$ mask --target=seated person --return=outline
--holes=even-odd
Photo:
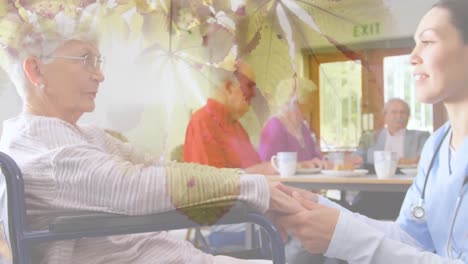
[[[239,63],[238,69],[236,74],[237,78],[230,72],[220,69],[216,71],[215,84],[221,88],[216,89],[213,96],[207,100],[207,104],[193,114],[187,127],[184,145],[184,160],[187,162],[193,162],[221,168],[246,168],[257,164],[261,161],[251,142],[247,133],[241,124],[238,120],[249,110],[250,102],[254,95],[254,90],[256,85],[253,72],[249,66]]]
[[[321,158],[321,152],[316,148],[316,143],[311,135],[312,133],[309,127],[312,105],[312,100],[313,92],[316,88],[313,82],[304,78],[288,79],[281,81],[276,89],[276,95],[275,102],[279,107],[278,113],[270,118],[265,125],[261,133],[259,152],[260,156],[263,161],[270,161],[270,158],[278,152],[297,152],[298,161],[306,161],[315,158]]]
[[[58,32],[52,31],[55,27],[49,27],[39,32],[17,16],[10,14],[14,18],[9,25],[17,25],[10,32],[18,32],[18,42],[3,43],[9,47],[0,50],[9,60],[3,65],[12,79],[23,102],[23,112],[18,116],[4,122],[0,149],[15,159],[23,173],[29,222],[32,229],[39,229],[47,225],[50,217],[77,211],[91,211],[133,215],[152,214],[177,208],[184,213],[184,207],[218,201],[234,202],[238,200],[244,201],[258,211],[264,212],[268,207],[273,208],[278,204],[269,198],[278,197],[274,189],[270,187],[265,177],[258,175],[243,175],[239,170],[229,169],[221,170],[205,166],[179,163],[162,164],[137,151],[131,145],[126,144],[95,127],[82,125],[76,123],[85,112],[92,112],[95,107],[95,97],[104,78],[101,68],[102,60],[94,38],[88,32],[65,37]],[[172,238],[165,232],[90,238],[53,242],[34,248],[33,260],[38,263],[147,263],[151,262],[166,263],[243,263],[247,261],[221,256],[213,256],[200,251],[187,242]],[[194,195],[189,196],[181,186],[187,186]],[[57,23],[51,16],[48,23]]]
[[[302,77],[297,79],[287,79],[280,82],[276,89],[275,102],[279,109],[278,113],[272,116],[267,122],[262,130],[259,148],[259,152],[260,156],[263,161],[270,161],[271,157],[278,152],[297,152],[298,161],[307,161],[315,158],[320,159],[322,158],[319,148],[311,135],[312,133],[309,126],[312,108],[312,99],[313,93],[316,88],[315,84],[309,80]],[[291,239],[286,247],[286,256],[289,263],[303,264],[310,263],[341,263],[332,259],[327,259],[321,254],[312,254],[304,249],[298,240]],[[346,156],[347,160],[352,158],[351,156]],[[325,166],[332,166],[329,164],[324,162]]]
[[[397,98],[391,98],[384,106],[383,112],[384,116],[385,128],[373,132],[369,134],[365,134],[361,137],[356,154],[359,154],[363,159],[364,163],[373,164],[374,155],[374,151],[379,150],[383,150],[395,152],[397,153],[401,163],[406,164],[417,164],[424,144],[427,139],[430,135],[428,132],[424,131],[405,129],[408,123],[410,112],[409,105],[401,99]]]
[[[405,164],[417,164],[424,144],[430,135],[428,132],[424,131],[406,129],[410,113],[409,105],[404,101],[398,98],[392,98],[385,104],[383,112],[384,116],[385,128],[381,129],[370,134],[363,135],[360,140],[357,154],[362,156],[363,160],[371,170],[373,169],[374,157],[374,151],[381,150],[396,152],[399,158],[399,162]],[[385,219],[395,219],[397,216],[404,198],[404,193],[361,192],[355,199],[352,206],[352,209],[370,217]]]

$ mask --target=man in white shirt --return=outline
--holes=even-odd
[[[393,98],[388,100],[384,107],[384,116],[385,128],[373,132],[369,134],[365,134],[361,137],[357,152],[363,159],[364,163],[373,164],[373,153],[377,150],[386,150],[396,152],[401,162],[407,164],[417,164],[423,146],[430,134],[426,131],[412,130],[406,129],[410,114],[410,109],[408,104],[400,98]]]

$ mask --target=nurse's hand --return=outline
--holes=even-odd
[[[336,209],[323,206],[306,198],[305,198],[295,191],[293,194],[294,199],[307,209],[296,214],[280,217],[277,222],[282,228],[287,230],[292,236],[299,240],[306,249],[312,253],[325,253],[327,250],[334,233],[340,212]]]
[[[306,209],[300,204],[300,202],[282,190],[280,186],[287,187],[278,182],[270,182],[270,202],[268,211],[266,213],[267,217],[275,223],[280,230],[282,237],[285,242],[287,241],[287,233],[277,222],[278,218],[287,215],[292,215],[296,214]]]

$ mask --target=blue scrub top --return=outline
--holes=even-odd
[[[464,194],[456,220],[453,232],[452,241],[453,252],[455,256],[459,253],[463,252],[461,259],[468,264],[468,186],[463,184],[465,178],[468,173],[468,138],[465,138],[460,148],[452,155],[451,168],[451,175],[449,165],[449,153],[450,131],[444,139],[444,134],[451,127],[447,123],[433,134],[427,141],[422,151],[418,169],[418,173],[412,185],[408,191],[401,209],[397,222],[401,227],[404,230],[419,242],[424,249],[428,251],[433,251],[442,256],[448,257],[446,248],[449,235],[450,227],[455,211],[456,201],[460,193]],[[444,140],[435,158],[431,172],[427,183],[424,206],[426,214],[424,220],[418,220],[414,218],[412,211],[413,206],[417,205],[419,202],[430,162],[441,140]]]

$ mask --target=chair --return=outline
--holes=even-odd
[[[76,239],[86,237],[93,237],[152,232],[197,227],[201,225],[194,222],[178,212],[177,210],[150,215],[140,216],[128,216],[104,213],[88,212],[78,212],[74,215],[61,216],[53,219],[46,230],[30,230],[27,223],[23,180],[21,172],[14,160],[0,151],[0,165],[5,178],[7,187],[9,232],[10,241],[14,263],[23,264],[31,264],[31,249],[33,245],[44,242],[59,240]],[[275,226],[262,215],[251,211],[242,203],[237,203],[230,212],[220,219],[216,224],[228,224],[250,222],[262,226],[269,237],[272,247],[272,259],[274,264],[285,264],[284,246],[279,232]],[[194,209],[203,214],[208,207],[202,206]],[[221,205],[210,205],[210,208]]]

